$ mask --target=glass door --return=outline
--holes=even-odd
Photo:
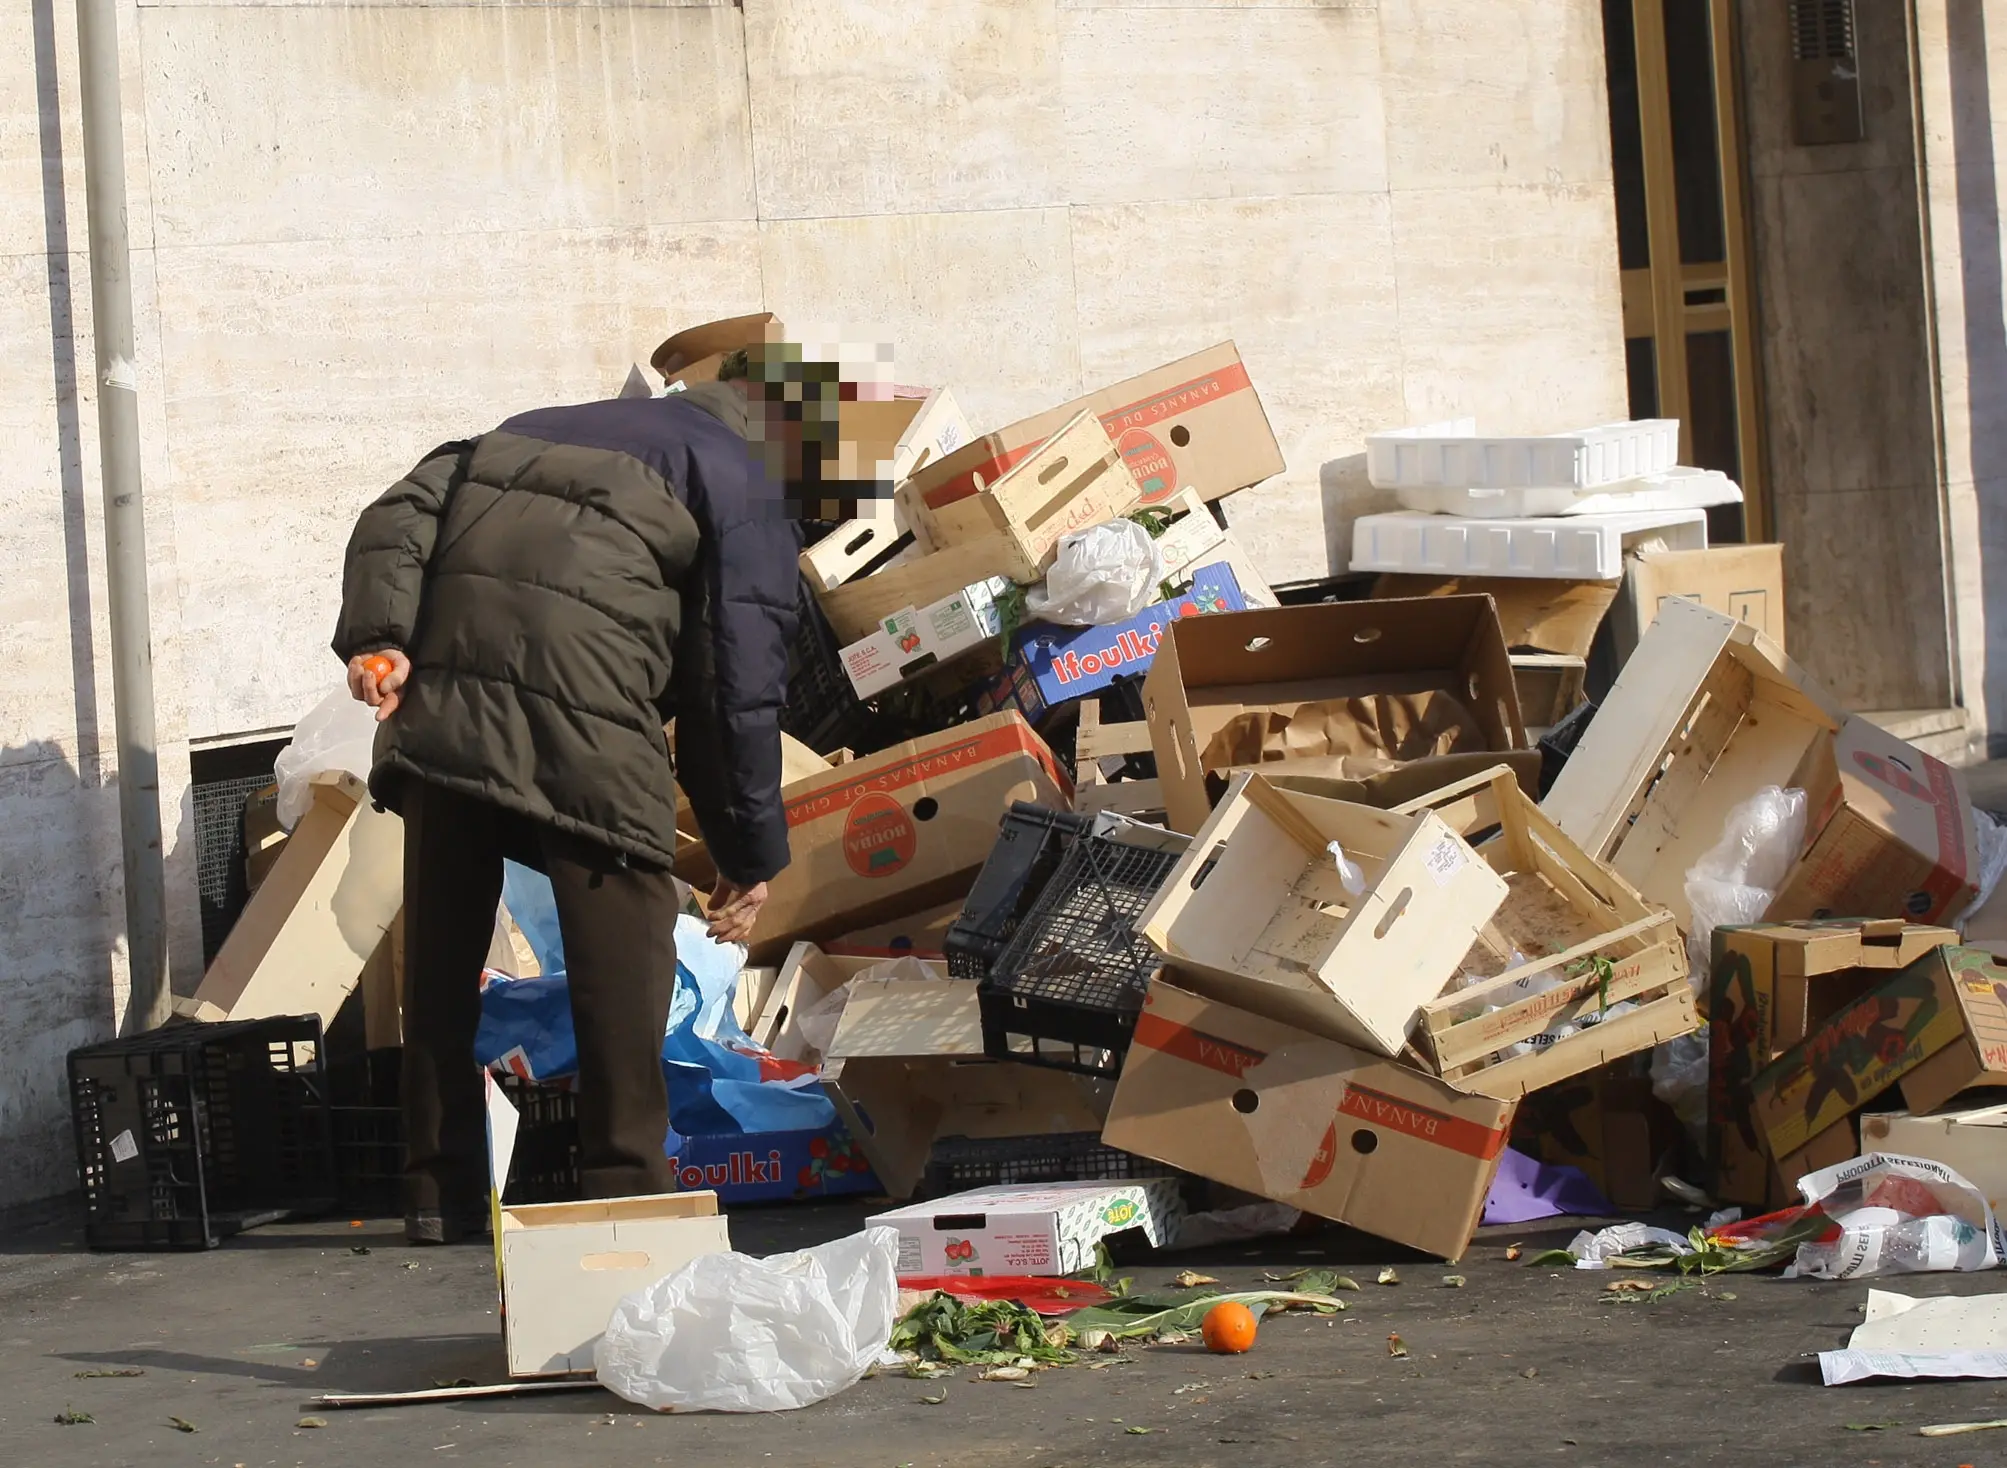
[[[1605,40],[1631,416],[1680,419],[1682,463],[1721,471],[1742,485],[1746,505],[1710,511],[1710,539],[1723,543],[1762,538],[1767,531],[1735,53],[1730,0],[1604,0]]]

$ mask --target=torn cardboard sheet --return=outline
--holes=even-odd
[[[1341,762],[1336,769],[1305,771],[1358,779],[1406,761],[1461,752],[1482,751],[1489,745],[1485,734],[1466,706],[1444,690],[1431,689],[1411,694],[1379,694],[1303,703],[1288,711],[1273,708],[1250,710],[1231,718],[1213,735],[1200,756],[1205,768],[1255,765],[1268,761],[1335,757]]]
[[[1923,1299],[1872,1288],[1868,1293],[1864,1322],[1853,1330],[1845,1349],[1819,1352],[1823,1383],[1828,1387],[1877,1378],[2007,1378],[2007,1294]]]

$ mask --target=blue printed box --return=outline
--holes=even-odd
[[[840,1122],[823,1129],[684,1137],[670,1130],[664,1147],[680,1191],[714,1190],[723,1204],[785,1201],[884,1192],[861,1151]]]
[[[1031,722],[1055,706],[1103,690],[1122,677],[1140,677],[1150,666],[1162,635],[1172,622],[1187,617],[1245,610],[1246,602],[1231,568],[1223,562],[1196,570],[1189,588],[1169,600],[1154,604],[1123,623],[1100,627],[1068,628],[1036,623],[1017,632],[1011,666],[999,677],[989,696],[998,707],[1017,706]]]

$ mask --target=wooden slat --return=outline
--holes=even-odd
[[[1683,983],[1664,998],[1552,1044],[1543,1050],[1445,1079],[1455,1089],[1508,1101],[1616,1059],[1695,1031],[1700,1022],[1691,991]]]
[[[1087,724],[1083,711],[1083,719],[1077,733],[1075,752],[1076,764],[1104,757],[1149,754],[1153,749],[1149,724],[1142,720],[1113,724]]]
[[[1164,810],[1161,782],[1155,778],[1114,782],[1083,783],[1076,788],[1075,811],[1084,814],[1096,814],[1107,811],[1133,816],[1156,814]]]

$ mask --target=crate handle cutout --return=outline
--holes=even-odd
[[[1354,1151],[1362,1155],[1370,1155],[1378,1148],[1378,1135],[1370,1130],[1361,1128],[1351,1134],[1350,1143]]]
[[[1353,635],[1354,642],[1358,644],[1368,644],[1378,641],[1383,635],[1382,629],[1375,627],[1367,627],[1356,630]]]
[[[1187,446],[1191,440],[1191,434],[1188,428],[1182,424],[1178,424],[1171,427],[1168,434],[1174,446],[1181,447]]]
[[[854,554],[870,542],[877,532],[876,526],[867,526],[843,547],[844,554],[849,555]]]
[[[1198,889],[1216,867],[1224,851],[1224,842],[1214,847],[1204,860],[1195,870],[1190,880],[1190,887],[1194,890]]]
[[[1028,530],[1036,531],[1074,500],[1088,483],[1108,470],[1111,460],[1097,460],[1072,481],[1064,486],[1028,517],[1025,523]],[[1040,485],[1046,484],[1069,463],[1063,456],[1039,476]]]
[[[589,1271],[632,1271],[647,1267],[651,1256],[645,1251],[614,1251],[583,1256],[579,1261],[580,1268]]]
[[[1375,928],[1374,935],[1376,939],[1384,939],[1397,920],[1404,914],[1413,896],[1413,888],[1403,888]]]
[[[1235,1092],[1231,1098],[1231,1103],[1235,1110],[1242,1114],[1252,1114],[1258,1109],[1260,1102],[1259,1096],[1254,1090],[1243,1088]]]
[[[935,1215],[932,1220],[932,1226],[936,1231],[956,1233],[975,1232],[987,1229],[987,1217],[985,1213],[967,1214]]]
[[[1060,456],[1042,469],[1038,475],[1038,482],[1042,485],[1047,485],[1056,477],[1065,471],[1071,460],[1065,456]]]

